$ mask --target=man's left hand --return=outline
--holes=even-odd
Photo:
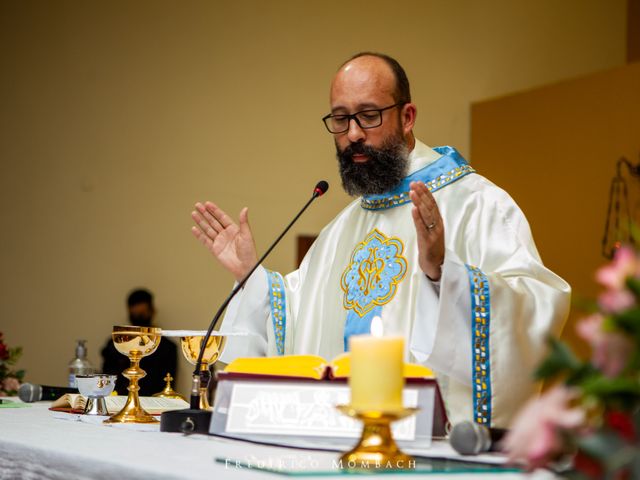
[[[432,194],[423,182],[411,182],[409,195],[413,203],[412,213],[417,235],[419,265],[423,272],[433,281],[439,280],[441,276],[441,267],[444,261],[445,250],[444,245],[444,225],[438,207]]]

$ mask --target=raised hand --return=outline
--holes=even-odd
[[[423,182],[411,182],[409,195],[413,203],[412,213],[417,235],[419,265],[423,272],[432,280],[439,280],[441,276],[441,267],[444,261],[445,252],[444,243],[444,225],[438,207],[432,194]]]
[[[193,234],[218,260],[238,281],[242,280],[255,264],[257,260],[255,245],[248,221],[248,208],[243,208],[239,216],[239,225],[235,224],[231,218],[213,202],[208,201],[203,204],[199,202],[195,204],[195,210],[190,214],[196,225],[191,228]]]

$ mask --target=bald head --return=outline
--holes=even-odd
[[[384,89],[385,93],[390,93],[395,103],[411,103],[410,85],[406,73],[400,64],[393,58],[384,54],[372,52],[360,52],[352,57],[342,64],[334,78],[334,83],[344,78],[351,79],[356,73],[362,75],[367,72],[371,77],[368,81],[373,81],[377,83],[378,88]]]

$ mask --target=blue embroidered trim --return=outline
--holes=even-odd
[[[384,194],[363,196],[361,200],[361,208],[368,210],[378,210],[397,207],[410,202],[409,191],[409,186],[412,181],[422,181],[432,193],[457,180],[475,171],[453,147],[446,146],[433,148],[436,152],[442,155],[439,159],[406,177],[399,186],[390,192]]]
[[[284,355],[285,328],[286,326],[286,301],[284,285],[284,279],[280,273],[273,271],[267,270],[268,281],[269,285],[269,300],[277,351],[277,355]]]
[[[474,417],[476,423],[489,426],[491,422],[491,410],[492,400],[490,362],[490,293],[488,280],[485,274],[477,267],[465,265],[468,271],[470,284],[471,304],[472,339],[472,370]]]

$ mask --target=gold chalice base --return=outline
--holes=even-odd
[[[357,445],[351,450],[340,457],[340,464],[342,468],[347,470],[372,469],[386,470],[391,469],[415,469],[415,460],[411,456],[404,453],[400,450],[392,436],[390,426],[391,422],[401,419],[414,414],[420,409],[416,408],[404,408],[400,410],[391,412],[369,411],[359,411],[348,405],[339,405],[335,407],[342,413],[363,422],[363,429],[361,437]]]
[[[127,401],[121,411],[104,421],[104,423],[142,423],[147,424],[158,423],[160,422],[141,407],[138,394],[139,388],[138,381],[146,375],[145,371],[139,367],[139,363],[142,358],[153,353],[157,348],[161,339],[161,329],[153,327],[125,326],[113,326],[112,339],[117,350],[130,359],[130,366],[122,373],[129,381]]]
[[[127,402],[121,411],[102,422],[107,424],[116,423],[128,423],[151,424],[159,423],[159,420],[145,410],[139,405],[132,404],[132,406],[128,400]]]

